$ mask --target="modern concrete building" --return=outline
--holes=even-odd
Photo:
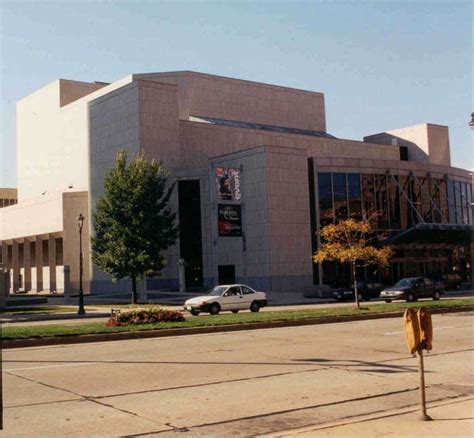
[[[13,188],[0,188],[0,208],[6,207],[17,203],[17,190]]]
[[[186,260],[186,287],[206,287],[222,282],[239,281],[263,290],[286,291],[307,289],[318,283],[348,282],[350,274],[344,266],[315,266],[310,257],[319,244],[316,234],[321,226],[338,218],[380,212],[377,226],[380,244],[391,243],[397,252],[388,270],[366,270],[363,275],[387,282],[413,274],[436,276],[456,272],[468,281],[472,276],[472,175],[467,171],[451,167],[448,127],[429,123],[368,136],[362,141],[339,139],[327,133],[324,94],[192,72],[175,72],[131,75],[111,84],[58,80],[21,100],[17,106],[18,204],[0,210],[0,233],[2,260],[11,272],[13,291],[78,289],[78,236],[76,218],[82,212],[89,220],[83,232],[89,237],[91,211],[103,191],[103,178],[113,163],[118,150],[125,149],[130,156],[143,150],[147,157],[160,160],[178,182],[172,202],[179,215],[180,239],[167,253],[168,264],[159,277],[146,279],[148,289],[178,288],[178,260]],[[85,291],[95,293],[130,290],[127,280],[115,283],[91,264],[88,237],[85,254]]]

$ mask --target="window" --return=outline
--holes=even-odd
[[[430,193],[430,185],[429,178],[425,177],[426,178],[419,178],[420,189],[421,195],[422,215],[425,222],[430,223],[432,222],[432,217]]]
[[[226,295],[228,296],[232,296],[239,295],[241,294],[240,289],[240,287],[231,287],[226,291]]]
[[[333,222],[334,217],[332,199],[332,192],[331,173],[318,173],[318,185],[319,203],[320,223],[321,227]]]
[[[349,216],[357,220],[361,219],[362,215],[361,193],[360,180],[360,174],[349,173],[347,175],[348,187],[349,209]]]
[[[472,225],[474,223],[473,214],[474,207],[473,202],[473,188],[471,184],[467,183],[466,185],[467,195],[468,219],[468,223]]]
[[[467,187],[467,183],[460,183],[461,189],[461,193],[462,213],[462,223],[464,224],[468,224],[469,222],[469,216],[468,212],[469,208],[468,204]]]
[[[245,286],[241,286],[241,287],[243,294],[253,294],[254,292],[253,290]]]
[[[407,198],[409,195],[409,178],[406,176],[398,176],[398,180],[401,188],[400,199],[400,215],[401,229],[406,229],[410,227],[412,223],[412,210]]]
[[[454,181],[450,180],[449,179],[447,183],[448,193],[448,201],[449,219],[449,223],[454,224],[456,223],[456,203],[454,185]]]
[[[458,224],[462,224],[463,222],[463,218],[462,209],[463,211],[461,200],[462,202],[461,191],[461,182],[459,181],[455,181],[454,184],[455,195],[456,209],[456,223]]]
[[[341,220],[346,219],[348,215],[347,198],[346,177],[346,173],[333,173],[333,184],[334,202],[335,216],[336,220]]]
[[[376,205],[376,211],[380,214],[378,217],[378,227],[382,229],[388,229],[388,199],[387,192],[386,175],[380,174],[375,176],[375,183]]]
[[[400,218],[400,198],[399,189],[397,184],[398,176],[388,176],[388,198],[390,214],[390,229],[400,229],[401,225]]]
[[[362,175],[362,196],[365,214],[369,217],[376,211],[375,204],[374,184],[373,175],[369,174],[364,174],[366,175]]]

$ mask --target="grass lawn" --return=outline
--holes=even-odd
[[[427,308],[451,308],[474,305],[474,298],[459,299],[436,301],[426,301],[410,303],[400,303],[380,304],[363,307],[358,311],[353,305],[342,307],[315,309],[277,311],[257,313],[243,312],[238,314],[224,313],[218,316],[204,315],[196,317],[188,317],[185,322],[175,322],[126,326],[120,327],[106,327],[104,322],[89,322],[81,324],[43,325],[14,327],[14,326],[2,328],[2,339],[7,340],[40,337],[75,335],[120,332],[128,332],[168,328],[182,328],[263,322],[301,320],[315,318],[387,313],[404,310],[408,307],[417,308],[423,306]]]

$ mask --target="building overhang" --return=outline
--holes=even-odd
[[[425,223],[421,223],[402,231],[391,236],[380,243],[381,245],[411,243],[426,244],[441,244],[470,245],[474,240],[474,225],[443,224]]]

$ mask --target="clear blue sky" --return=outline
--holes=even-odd
[[[338,137],[361,140],[364,135],[425,122],[442,124],[450,127],[452,162],[455,167],[474,168],[473,136],[467,125],[472,109],[472,1],[447,0],[443,1],[267,1],[102,1],[82,0],[40,1],[0,0],[1,24],[1,186],[16,186],[15,117],[15,101],[58,78],[111,82],[131,73],[178,70],[191,70],[317,91],[325,92],[328,132]]]

